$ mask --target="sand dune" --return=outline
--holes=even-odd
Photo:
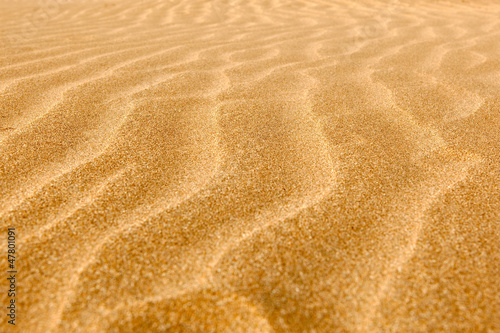
[[[500,4],[495,1],[387,0],[254,0],[172,0],[168,1],[0,0],[0,218],[3,236],[10,225],[16,228],[18,282],[16,327],[9,326],[3,314],[1,332],[500,332]],[[0,295],[2,307],[10,302],[4,290]]]

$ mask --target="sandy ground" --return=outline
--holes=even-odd
[[[2,243],[1,307],[7,306],[7,226],[16,226],[17,264],[17,326],[9,326],[3,310],[0,331],[41,332],[500,332],[500,3],[496,1],[368,0],[216,0],[166,1],[0,0],[0,220]]]

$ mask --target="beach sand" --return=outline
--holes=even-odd
[[[174,0],[168,1],[0,0],[0,219],[2,247],[0,332],[500,332],[500,3],[496,1],[382,0]],[[7,227],[16,227],[16,327],[7,324]]]

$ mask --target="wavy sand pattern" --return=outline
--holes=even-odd
[[[80,0],[0,1],[0,218],[3,236],[8,226],[16,226],[18,237],[18,332],[500,332],[500,5],[497,1],[385,0],[256,0],[86,1]],[[1,305],[8,303],[7,292],[0,292]],[[1,332],[12,329],[2,318]]]

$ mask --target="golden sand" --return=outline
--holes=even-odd
[[[1,312],[0,332],[465,332],[500,332],[500,2],[492,0],[471,1],[407,0],[143,0],[139,1],[29,0],[0,0],[0,143],[1,307],[7,306],[7,227],[16,227],[17,265],[16,327],[7,324],[6,310]]]

